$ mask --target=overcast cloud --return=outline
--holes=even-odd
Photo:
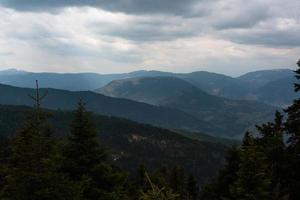
[[[249,71],[272,68],[293,68],[300,57],[300,2],[296,0],[192,0],[119,0],[112,1],[102,0],[0,0],[0,69],[13,67],[26,70],[39,71],[73,72],[90,71],[104,73],[124,72],[145,69],[181,72],[204,70],[232,75],[236,75]]]

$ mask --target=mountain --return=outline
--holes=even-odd
[[[161,107],[133,101],[131,100],[108,97],[103,95],[88,91],[78,92],[73,92],[64,90],[50,89],[40,89],[41,95],[47,91],[48,91],[48,95],[42,102],[43,107],[50,109],[72,110],[77,107],[77,102],[82,98],[87,104],[87,109],[95,113],[105,115],[122,117],[139,122],[151,124],[172,129],[180,129],[204,132],[210,134],[218,135],[218,132],[222,130],[214,125],[206,122],[177,109]],[[0,104],[9,105],[25,105],[29,106],[33,105],[33,101],[29,98],[28,94],[35,94],[35,90],[28,88],[21,88],[0,84]],[[219,133],[224,135],[225,133]]]
[[[31,73],[26,73],[17,74],[13,73],[9,74],[5,73],[5,74],[0,73],[0,83],[5,84],[11,85],[19,87],[23,87],[34,88],[35,86],[35,80],[43,80],[40,85],[43,87],[69,90],[76,91],[81,91],[90,90],[94,89],[96,85],[101,85],[106,83],[105,80],[107,79],[112,80],[108,77],[102,77],[101,75],[92,73],[67,74],[49,73]],[[115,78],[119,78],[117,74]]]
[[[21,71],[13,69],[2,71],[0,71],[0,83],[20,87],[34,88],[35,80],[41,80],[40,86],[44,88],[51,88],[75,91],[92,91],[102,87],[115,80],[142,77],[174,77],[179,78],[188,82],[200,89],[208,93],[216,96],[239,100],[261,100],[260,88],[271,82],[290,77],[293,77],[293,71],[288,69],[274,70],[266,70],[251,72],[236,78],[220,74],[202,71],[200,71],[189,73],[176,73],[157,71],[148,71],[142,70],[128,73],[112,74],[82,73],[36,73]],[[283,102],[280,100],[265,101],[264,99],[271,99],[271,96],[266,96],[262,98],[262,102],[272,105],[281,106],[286,105],[291,103],[288,98]],[[293,92],[286,94],[289,96],[293,96]],[[278,88],[273,88],[275,93]],[[288,84],[283,87],[288,87],[291,85]],[[282,84],[286,84],[284,81]]]
[[[16,75],[24,74],[28,73],[25,71],[12,68],[9,69],[0,71],[0,75]]]
[[[251,88],[249,85],[237,79],[225,75],[207,72],[203,71],[198,71],[200,72],[194,72],[186,74],[180,74],[175,77],[177,77],[187,81],[202,90],[210,94],[222,97],[224,97],[232,99],[245,99]]]
[[[285,107],[289,106],[293,100],[299,98],[299,94],[295,93],[293,88],[294,88],[295,79],[293,75],[289,77],[284,78],[277,80],[268,82],[268,83],[261,87],[256,90],[255,92],[257,100],[278,106]]]
[[[208,123],[218,126],[219,134],[223,133],[227,136],[236,137],[244,133],[249,128],[257,123],[261,123],[268,119],[273,115],[275,108],[262,103],[251,101],[231,100],[211,95],[204,92],[193,85],[181,79],[173,77],[144,77],[142,78],[134,78],[115,81],[100,89],[97,92],[114,97],[125,98],[154,105],[167,107],[180,110]]]
[[[209,141],[205,139],[199,140],[193,140],[168,130],[134,122],[120,118],[97,115],[92,115],[92,118],[97,127],[99,137],[102,144],[109,147],[112,154],[112,159],[121,167],[133,173],[137,171],[138,165],[145,164],[150,170],[165,166],[170,166],[181,165],[189,172],[195,175],[201,184],[214,175],[222,165],[225,152],[227,148],[222,142],[214,142],[214,140]],[[0,136],[3,137],[13,135],[16,130],[22,126],[22,121],[34,111],[31,108],[22,106],[6,106],[0,105]],[[58,136],[66,135],[69,131],[68,127],[71,122],[72,116],[72,112],[64,111],[58,111],[46,110],[46,112],[51,114],[50,122],[54,126],[55,134]]]
[[[122,79],[126,78],[143,76],[147,74],[149,76],[153,76],[162,75],[164,72],[152,71],[137,71],[129,73],[115,74],[108,74],[86,73],[36,73],[21,71],[13,69],[8,70],[0,71],[0,83],[14,86],[18,87],[22,87],[35,88],[35,80],[42,80],[40,86],[44,88],[50,88],[67,90],[74,91],[85,91],[94,90],[105,85],[110,82],[114,80]]]
[[[273,70],[263,70],[251,72],[245,74],[237,78],[239,80],[250,85],[252,85],[252,87],[257,88],[261,87],[270,82],[282,79],[288,77],[292,77],[294,76],[294,72],[292,70],[288,69],[275,69]]]
[[[86,73],[36,73],[20,71],[13,69],[0,72],[0,83],[20,87],[34,88],[35,80],[43,80],[41,87],[47,88],[64,89],[62,90],[79,91],[94,90],[104,86],[114,80],[138,77],[146,77],[169,76],[180,78],[185,80],[193,84],[203,90],[211,94],[228,97],[229,98],[238,98],[246,92],[245,86],[242,86],[238,81],[231,77],[219,74],[201,71],[202,72],[184,73],[176,73],[156,71],[147,71],[143,70],[120,74],[108,74]],[[24,72],[22,73],[16,73],[18,72]]]

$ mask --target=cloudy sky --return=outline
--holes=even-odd
[[[86,71],[104,73],[126,72],[140,69],[186,72],[201,70],[223,73],[235,76],[245,72],[261,69],[276,68],[293,68],[300,57],[300,0],[151,0],[0,0],[0,69],[15,68],[32,71],[79,72]]]

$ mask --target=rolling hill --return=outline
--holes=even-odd
[[[263,122],[271,118],[275,110],[275,108],[262,103],[251,101],[233,100],[217,97],[206,93],[189,83],[178,78],[170,77],[144,77],[142,78],[137,78],[125,79],[112,82],[106,86],[98,90],[99,93],[114,97],[125,98],[137,101],[170,108],[178,109],[210,124],[214,124],[220,128],[222,133],[226,132],[226,136],[235,137],[242,133],[255,124]]]

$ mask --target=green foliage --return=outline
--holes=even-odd
[[[258,147],[255,140],[252,136],[248,136],[244,139],[246,144],[243,144],[241,151],[241,161],[239,166],[239,170],[237,172],[237,179],[234,185],[233,192],[234,196],[238,199],[243,200],[252,200],[256,199],[263,200],[267,200],[271,198],[270,189],[271,179],[270,181],[270,176],[268,173],[268,166],[266,163],[266,157],[264,154],[262,149],[259,149],[259,145]]]
[[[229,149],[225,158],[225,163],[223,169],[219,172],[218,176],[202,189],[200,196],[200,199],[218,200],[223,199],[235,199],[233,194],[232,193],[232,189],[238,177],[237,172],[239,170],[240,158],[240,149],[237,148],[239,147],[234,146],[233,147]]]
[[[188,197],[188,199],[192,200],[196,200],[198,196],[199,190],[197,186],[197,183],[194,177],[195,176],[189,175],[187,182],[186,189]]]
[[[107,161],[104,149],[100,147],[97,138],[96,128],[91,121],[82,101],[80,101],[77,110],[75,111],[73,120],[70,128],[71,132],[63,148],[62,159],[62,170],[74,184],[79,185],[80,194],[83,199],[98,200],[108,200],[121,199],[122,195],[122,187],[126,177],[126,175],[112,166]]]
[[[96,115],[89,116],[96,126],[97,130],[97,136],[102,147],[108,147],[107,156],[108,160],[113,160],[116,165],[132,174],[136,173],[136,170],[140,163],[144,163],[148,170],[154,171],[162,166],[173,166],[178,165],[194,175],[200,186],[210,177],[214,176],[223,164],[225,152],[228,147],[220,142],[204,138],[199,141],[188,138],[169,130],[135,122],[120,118]],[[0,105],[0,133],[4,136],[8,136],[12,135],[22,122],[27,114],[31,114],[32,110],[27,107],[13,106],[6,106]],[[72,123],[73,113],[68,111],[58,111],[48,110],[45,112],[50,112],[52,116],[49,120],[53,126],[55,131],[54,135],[60,138],[65,139],[66,134],[70,131],[69,125]]]
[[[11,146],[11,153],[7,167],[6,175],[4,178],[4,185],[1,190],[1,199],[30,200],[49,199],[72,199],[72,190],[65,181],[62,175],[57,172],[56,168],[57,164],[55,161],[55,142],[51,135],[53,131],[48,123],[46,115],[37,111],[36,115],[26,120],[23,126],[23,128],[18,131],[17,135],[13,138]]]

